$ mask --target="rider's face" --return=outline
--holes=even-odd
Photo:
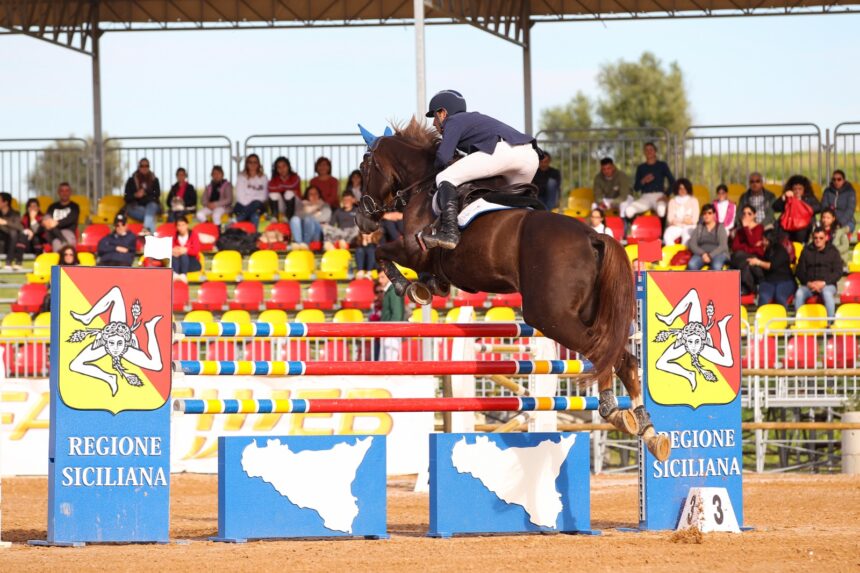
[[[443,133],[443,128],[442,124],[447,117],[447,112],[445,109],[441,109],[436,111],[434,115],[433,125],[439,133]]]
[[[106,345],[106,349],[109,355],[116,357],[120,356],[124,353],[125,347],[125,341],[123,337],[118,335],[114,335],[107,338]]]

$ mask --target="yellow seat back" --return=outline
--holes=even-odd
[[[409,322],[419,323],[423,323],[423,309],[420,307],[413,310],[409,319]],[[430,308],[430,323],[439,323],[439,314],[437,310]]]
[[[284,310],[278,309],[267,309],[259,314],[257,322],[272,324],[284,324],[288,322],[288,315]]]
[[[4,316],[0,325],[0,338],[8,339],[13,338],[25,338],[32,335],[32,321],[29,314],[25,312],[10,312]]]
[[[89,199],[87,196],[74,194],[69,198],[79,206],[79,224],[85,224],[89,219],[91,211],[91,204]]]
[[[295,250],[288,253],[285,259],[284,268],[284,273],[281,277],[282,279],[305,280],[310,279],[314,271],[314,256],[313,252],[306,250]]]
[[[842,303],[836,310],[835,315],[835,319],[832,325],[832,329],[852,329],[860,331],[860,303]]]
[[[507,307],[492,307],[485,313],[484,320],[486,322],[512,322],[516,321],[516,313],[513,308]]]
[[[336,280],[342,280],[347,278],[349,267],[352,257],[350,251],[346,249],[333,249],[324,253],[321,260],[319,272],[317,278]]]
[[[364,315],[361,310],[352,308],[338,310],[334,315],[333,320],[334,323],[357,323],[364,322]]]
[[[445,320],[446,323],[457,323],[462,321],[460,319],[462,314],[464,314],[466,307],[455,307],[448,311]],[[474,310],[475,309],[471,309],[471,314],[469,318],[468,322],[474,322],[476,318],[476,314]]]
[[[230,323],[240,323],[244,324],[251,323],[250,313],[246,310],[240,309],[235,309],[224,312],[219,322]]]
[[[826,309],[823,304],[804,304],[797,310],[794,328],[801,330],[823,330],[827,328],[827,314]]]
[[[325,315],[323,311],[319,309],[303,309],[297,313],[295,321],[301,323],[321,323],[326,322]]]
[[[755,319],[756,334],[763,335],[767,329],[768,335],[777,335],[781,333],[774,333],[773,330],[785,330],[787,327],[787,315],[785,307],[779,304],[764,304],[757,309]]]
[[[211,323],[215,322],[214,317],[212,312],[207,310],[192,310],[186,314],[183,320],[186,322],[190,322]]]

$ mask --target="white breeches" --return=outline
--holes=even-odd
[[[695,226],[693,225],[670,225],[665,229],[663,237],[663,244],[666,245],[674,244],[676,240],[680,237],[682,245],[686,245]]]
[[[665,199],[665,195],[659,192],[643,193],[641,197],[626,207],[625,214],[628,219],[631,219],[637,215],[644,213],[649,210],[655,212],[658,217],[663,218],[667,210],[667,202],[660,199]]]
[[[537,153],[531,144],[512,146],[504,141],[499,141],[496,145],[494,152],[490,154],[483,152],[474,152],[460,159],[436,175],[437,186],[445,181],[457,186],[467,182],[489,177],[503,176],[509,184],[531,183],[538,168],[539,161]]]

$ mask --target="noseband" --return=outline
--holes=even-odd
[[[377,219],[390,212],[403,212],[409,201],[413,195],[412,191],[434,179],[436,174],[431,174],[402,189],[399,189],[394,195],[393,201],[389,204],[384,204],[380,205],[373,197],[367,194],[363,194],[359,202],[359,208],[363,215],[372,219]]]

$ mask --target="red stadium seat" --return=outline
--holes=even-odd
[[[353,308],[365,310],[371,309],[375,301],[375,293],[373,280],[368,279],[359,279],[351,281],[347,286],[344,299],[342,301],[342,308]]]
[[[283,235],[284,241],[265,242],[261,239],[258,243],[258,248],[265,250],[285,251],[287,250],[291,235],[291,231],[289,226],[287,223],[279,222],[272,222],[265,228],[264,233],[273,232],[279,232]]]
[[[197,294],[197,300],[192,303],[192,310],[202,310],[219,311],[223,309],[227,301],[227,285],[223,282],[207,282],[202,284]]]
[[[199,344],[197,341],[187,340],[173,343],[172,354],[172,360],[199,360]]]
[[[756,294],[751,293],[750,294],[742,295],[740,301],[742,306],[751,306],[755,305]]]
[[[176,228],[175,223],[169,222],[157,226],[154,234],[158,237],[174,237],[176,234]]]
[[[136,245],[136,253],[142,253],[144,244],[144,238],[139,235],[143,229],[143,224],[138,222],[129,222],[127,226],[128,232],[138,237]]]
[[[444,297],[435,295],[433,295],[431,304],[431,308],[439,310],[440,309],[447,309],[449,305],[450,300],[450,294],[448,297]]]
[[[9,344],[4,346],[6,367],[8,372],[14,375],[21,376],[48,376],[48,362],[47,358],[48,346],[46,343],[40,342],[38,343],[26,343],[18,345]]]
[[[264,297],[264,292],[263,283],[256,281],[243,281],[236,286],[232,300],[227,303],[231,310],[238,309],[252,311],[258,311],[262,305]]]
[[[271,294],[265,305],[267,309],[295,310],[301,300],[301,287],[299,281],[289,280],[280,280],[272,288]]]
[[[48,285],[40,283],[28,283],[20,286],[17,296],[17,302],[11,304],[11,311],[16,312],[37,313],[41,309],[48,291]]]
[[[470,293],[460,290],[457,295],[453,299],[453,307],[470,306],[477,308],[483,308],[488,298],[488,294],[485,292]]]
[[[785,367],[802,369],[815,368],[818,356],[818,343],[816,335],[795,335],[789,339],[786,347],[785,360]]]
[[[254,234],[258,231],[256,227],[253,223],[246,221],[240,222],[233,222],[228,228],[239,229],[249,234]]]
[[[620,242],[624,239],[624,223],[623,219],[619,216],[605,216],[605,226],[612,230],[613,237]]]
[[[842,303],[852,302],[856,303],[860,303],[860,273],[850,273],[844,280],[844,288],[840,299]]]
[[[111,232],[111,228],[105,224],[91,224],[86,227],[82,233],[80,242],[77,244],[76,249],[79,252],[88,252],[95,253],[97,250],[98,244],[100,240]]]
[[[200,239],[200,251],[209,252],[215,250],[215,244],[220,236],[220,230],[219,226],[211,222],[198,223],[193,229],[193,233],[197,233],[198,239]],[[201,238],[202,235],[207,235],[214,238],[214,240],[210,242],[204,242]]]
[[[850,335],[835,335],[828,338],[825,347],[825,368],[856,368],[857,364],[857,337],[852,334]]]
[[[774,368],[776,364],[777,352],[777,337],[771,336],[759,336],[755,341],[751,341],[746,347],[749,353],[742,358],[742,362],[743,368]]]
[[[206,350],[206,360],[229,361],[233,361],[237,360],[237,342],[234,340],[218,340],[207,343]]]
[[[178,313],[186,311],[189,303],[189,289],[188,284],[183,281],[177,280],[173,280],[173,310]]]
[[[506,293],[504,294],[495,294],[490,301],[492,307],[501,307],[522,308],[522,295],[519,293]]]
[[[327,310],[333,309],[337,301],[337,282],[333,280],[328,280],[320,279],[313,282],[309,287],[307,298],[303,300],[303,307],[307,309],[312,308]]]
[[[662,234],[661,219],[655,215],[640,215],[635,218],[631,226],[631,232],[627,239],[627,244],[635,244],[641,241],[661,240]]]

